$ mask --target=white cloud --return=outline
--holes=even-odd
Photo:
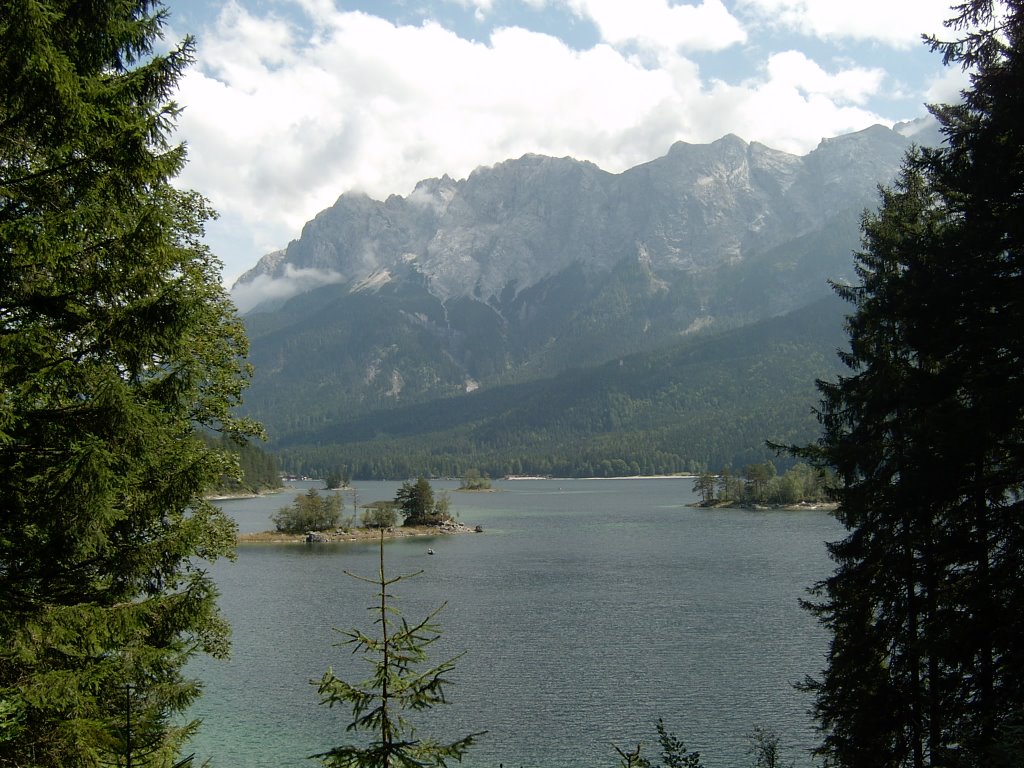
[[[932,104],[947,104],[956,103],[961,100],[961,92],[969,87],[970,83],[968,74],[958,67],[951,67],[945,69],[937,76],[930,81],[925,96],[927,103]]]
[[[483,21],[493,9],[494,4],[494,0],[444,0],[447,2],[454,3],[468,9],[474,9],[474,15],[477,21]]]
[[[594,23],[604,41],[615,46],[635,45],[639,48],[657,53],[669,53],[681,50],[694,51],[718,51],[746,41],[746,34],[738,20],[732,16],[720,0],[704,0],[698,5],[671,5],[665,0],[565,0],[569,8],[580,17],[589,19]]]
[[[821,139],[861,129],[875,123],[892,123],[864,106],[866,99],[882,87],[884,75],[881,71],[854,67],[830,73],[802,53],[788,51],[770,56],[761,76],[735,85],[718,80],[701,96],[700,107],[703,115],[700,127],[708,139],[731,131],[748,140],[755,140],[777,149],[802,154],[813,148]]]
[[[801,92],[810,96],[823,96],[837,103],[864,104],[868,98],[878,92],[885,77],[884,71],[876,68],[870,69],[855,67],[832,74],[827,73],[824,69],[801,52],[792,50],[772,55],[767,62],[768,81],[779,87]]]
[[[360,190],[381,199],[392,193],[407,195],[418,180],[447,173],[459,179],[477,167],[531,152],[590,160],[613,173],[663,154],[674,141],[706,142],[729,132],[797,153],[811,150],[821,138],[885,121],[868,108],[868,99],[882,87],[882,71],[853,65],[828,69],[795,50],[773,55],[755,78],[735,84],[706,79],[695,63],[674,49],[660,48],[657,68],[615,45],[649,34],[656,45],[676,46],[699,25],[718,46],[736,38],[729,16],[718,26],[705,23],[726,12],[718,0],[708,0],[699,6],[669,6],[662,0],[633,3],[568,0],[602,20],[606,42],[580,52],[552,36],[517,28],[496,29],[485,42],[470,42],[435,23],[404,27],[364,13],[338,11],[331,0],[296,0],[306,14],[308,33],[282,18],[255,15],[232,2],[200,38],[199,65],[184,77],[178,100],[187,106],[178,127],[190,146],[190,160],[181,182],[204,192],[223,216],[209,227],[211,245],[225,261],[228,282],[265,254],[297,236],[302,225],[348,190]],[[615,8],[628,6],[635,20],[616,15]],[[658,37],[659,18],[663,27],[688,20]]]
[[[739,134],[744,138],[755,140],[774,148],[798,154],[804,154],[822,139],[857,130],[876,123],[887,123],[885,119],[867,109],[853,105],[839,105],[821,93],[806,92],[795,85],[774,81],[735,86],[720,82],[716,83],[708,97],[708,103],[713,106],[715,124],[719,133],[731,131],[730,126],[757,126],[751,131]]]
[[[921,45],[921,33],[937,33],[942,31],[942,23],[950,14],[949,3],[945,0],[859,0],[855,2],[840,0],[737,0],[737,8],[742,11],[749,11],[763,23],[791,30],[828,41],[847,40],[876,41],[892,47],[904,49]]]
[[[286,264],[284,276],[259,275],[251,281],[238,285],[231,293],[231,298],[239,312],[244,313],[265,301],[282,301],[320,286],[337,283],[343,279],[340,273],[328,270],[295,268],[292,264]]]

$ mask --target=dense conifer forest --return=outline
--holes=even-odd
[[[264,450],[261,446],[251,442],[241,444],[222,436],[206,436],[206,441],[211,447],[221,450],[234,457],[237,461],[240,472],[240,477],[224,474],[210,492],[215,495],[226,495],[257,493],[282,487],[279,463],[275,454]]]
[[[820,429],[812,411],[816,403],[814,379],[834,376],[840,368],[834,352],[842,345],[843,302],[831,297],[801,310],[714,337],[693,340],[655,352],[624,357],[597,368],[568,371],[552,379],[492,389],[341,421],[341,426],[280,444],[279,454],[284,470],[317,476],[338,472],[358,480],[418,476],[460,476],[473,467],[492,477],[508,475],[594,476],[604,477],[710,471],[778,458],[766,441],[784,444],[812,441]]]

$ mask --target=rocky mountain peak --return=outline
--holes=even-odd
[[[380,284],[381,274],[398,283],[411,279],[443,302],[463,296],[496,305],[500,296],[514,295],[575,266],[587,272],[606,272],[625,259],[636,261],[641,248],[652,275],[707,269],[751,258],[787,240],[822,228],[831,217],[852,206],[860,209],[874,196],[876,184],[893,176],[910,139],[881,125],[858,132],[824,141],[808,156],[795,156],[730,134],[708,144],[674,143],[664,156],[614,175],[589,162],[531,154],[476,169],[463,181],[446,176],[420,181],[406,198],[395,194],[382,203],[359,193],[347,193],[305,225],[301,236],[283,251],[266,256],[236,283],[235,294],[251,293],[245,309],[258,302],[259,284],[288,280],[290,275],[323,276],[324,281],[362,288]]]

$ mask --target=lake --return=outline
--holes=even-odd
[[[473,731],[487,730],[462,763],[469,768],[577,768],[618,765],[613,747],[655,742],[654,724],[659,718],[712,768],[750,765],[749,736],[755,724],[773,729],[782,739],[786,759],[807,767],[816,736],[806,712],[812,700],[791,685],[822,669],[827,636],[797,604],[809,586],[832,570],[823,543],[838,538],[842,529],[828,513],[693,509],[692,479],[499,480],[496,493],[451,493],[452,511],[464,524],[484,526],[484,533],[390,541],[384,549],[388,574],[424,572],[393,587],[403,614],[413,621],[447,600],[439,620],[444,635],[430,650],[434,662],[462,652],[447,692],[450,703],[420,717],[421,734],[452,739]],[[378,556],[375,543],[240,545],[237,560],[212,565],[224,612],[234,627],[232,659],[226,662],[202,658],[190,664],[190,672],[204,681],[205,694],[192,711],[205,722],[191,749],[220,768],[261,768],[317,765],[306,756],[347,742],[348,709],[320,706],[313,681],[331,665],[340,676],[353,682],[366,677],[367,664],[335,644],[344,639],[333,628],[370,628],[373,588],[344,575],[345,570],[372,577]],[[306,487],[264,498],[219,502],[245,532],[270,529],[269,516]],[[356,482],[358,503],[393,498],[399,483]],[[457,482],[433,482],[436,492],[455,489]],[[345,493],[348,514],[354,497]]]

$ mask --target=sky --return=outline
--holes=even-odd
[[[178,182],[209,197],[220,218],[208,224],[206,241],[223,264],[226,287],[267,253],[300,236],[302,225],[347,192],[359,191],[381,200],[392,194],[409,195],[418,180],[445,175],[465,179],[475,168],[532,153],[586,160],[615,173],[664,155],[673,142],[707,143],[729,133],[797,154],[809,153],[823,138],[926,116],[926,103],[955,101],[965,82],[962,72],[942,67],[940,56],[922,43],[921,33],[941,33],[950,8],[941,0],[337,0],[165,0],[171,15],[165,33],[169,42],[191,33],[197,40],[197,61],[180,82],[177,139],[188,144],[190,161]]]

